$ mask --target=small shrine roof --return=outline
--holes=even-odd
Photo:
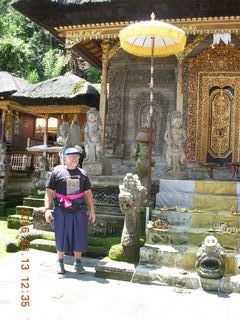
[[[69,72],[64,75],[57,77],[31,85],[18,91],[11,96],[17,101],[23,104],[28,105],[42,105],[40,104],[48,105],[46,104],[52,105],[83,104],[98,108],[100,96],[98,91],[94,85],[79,77]]]
[[[23,79],[12,75],[11,73],[4,71],[0,71],[0,95],[4,97],[8,97],[13,93],[19,90],[26,89],[29,85],[29,83]]]

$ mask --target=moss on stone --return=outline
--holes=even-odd
[[[7,227],[10,229],[18,229],[24,224],[28,225],[32,224],[32,217],[29,217],[29,220],[24,220],[19,218],[22,216],[18,215],[10,215],[9,217],[8,215]]]
[[[85,256],[95,258],[100,257],[104,257],[108,255],[108,252],[109,250],[103,247],[92,246],[88,246],[87,252],[86,252],[82,255]]]
[[[42,235],[42,239],[48,240],[55,241],[55,235],[53,231],[52,233],[44,234]]]
[[[105,248],[109,250],[113,245],[120,243],[121,239],[121,237],[119,236],[106,237],[104,238],[102,237],[88,236],[88,244],[92,246],[104,247]]]
[[[30,248],[51,252],[56,252],[56,246],[54,241],[46,240],[42,239],[38,239],[30,242]]]
[[[18,240],[14,241],[10,241],[6,242],[5,246],[6,252],[16,252],[20,250],[20,241]]]
[[[33,210],[34,208],[33,207],[25,206],[17,206],[16,209],[16,214],[21,215],[28,214],[26,215],[32,216]]]
[[[123,248],[121,242],[120,244],[114,245],[113,245],[109,251],[109,255],[108,253],[109,258],[115,261],[124,261],[123,252]]]

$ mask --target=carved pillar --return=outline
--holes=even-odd
[[[62,119],[60,114],[59,113],[57,120],[57,137],[61,136],[60,135],[60,126],[62,122]]]
[[[106,123],[107,103],[107,85],[108,77],[109,57],[109,42],[108,40],[104,40],[101,45],[102,51],[102,78],[101,87],[100,106],[100,117],[102,122],[103,130],[103,154],[105,150],[105,135]]]
[[[48,116],[49,115],[45,116],[45,120],[44,135],[44,145],[47,145],[48,143]]]
[[[17,110],[15,113],[14,129],[14,134],[17,135],[19,134],[19,113]]]
[[[184,60],[182,56],[180,55],[178,56],[177,57],[178,61],[177,74],[177,93],[176,106],[176,110],[181,112],[182,115],[183,113],[183,60]]]
[[[2,124],[1,129],[1,142],[4,142],[5,140],[5,126],[6,114],[6,110],[2,110],[2,115],[1,120]]]
[[[5,115],[5,140],[7,141],[11,141],[12,137],[12,111],[10,111],[8,110]]]

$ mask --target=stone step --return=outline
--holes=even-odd
[[[226,195],[200,194],[175,193],[170,193],[165,192],[157,194],[157,203],[158,207],[165,207],[169,208],[176,207],[191,209],[208,210],[214,210],[227,211],[236,210],[240,209],[240,202],[238,196]]]
[[[160,219],[167,220],[171,225],[178,226],[183,226],[191,228],[213,228],[211,227],[219,228],[221,223],[227,223],[227,225],[236,227],[240,227],[240,215],[235,215],[230,212],[232,211],[218,211],[196,210],[197,211],[191,210],[185,210],[185,212],[168,210],[158,210],[156,209],[152,211],[152,217],[154,217],[154,221],[156,219]]]
[[[15,213],[19,215],[30,214],[28,215],[32,216],[34,208],[35,207],[28,206],[18,205],[20,206],[16,206],[15,212],[17,212]]]
[[[56,252],[56,248],[55,241],[51,240],[41,239],[35,239],[30,242],[30,248],[51,252]],[[102,247],[88,245],[87,252],[84,253],[83,256],[93,257],[97,258],[98,257],[104,257],[108,254],[108,250],[106,248]]]
[[[178,293],[188,293],[182,288],[193,289],[197,289],[202,288],[209,291],[219,291],[229,293],[235,292],[236,293],[240,293],[240,279],[239,275],[229,276],[225,276],[220,279],[212,279],[200,278],[196,273],[187,271],[183,269],[165,267],[161,267],[151,264],[146,265],[144,264],[139,264],[136,269],[133,275],[132,282],[149,284],[162,285],[168,285],[178,287],[174,290]]]
[[[230,232],[223,232],[217,229],[203,228],[193,228],[174,226],[168,230],[153,228],[148,228],[146,235],[146,243],[149,244],[160,244],[158,245],[164,244],[169,245],[167,244],[176,245],[191,245],[200,246],[206,237],[210,235],[214,235],[218,240],[221,245],[229,250],[240,250],[240,232],[228,233]],[[240,228],[237,229],[240,230]]]
[[[219,211],[228,210],[237,210],[240,206],[240,183],[231,181],[208,181],[186,180],[176,180],[160,179],[160,185],[159,192],[156,197],[156,205],[159,207],[167,207],[169,208],[178,206],[183,208],[192,209],[221,210]]]
[[[195,246],[173,245],[168,245],[146,244],[140,248],[140,264],[152,264],[160,267],[165,266],[163,267],[179,268],[181,269],[195,271],[196,255],[199,247]],[[229,274],[234,275],[239,274],[240,258],[240,254],[237,252],[226,252],[225,261],[225,274]]]
[[[27,224],[31,224],[33,223],[33,219],[30,215],[28,219],[21,219],[22,216],[18,214],[13,214],[15,215],[9,215],[7,221],[7,227],[11,229],[19,229],[22,225]]]
[[[26,197],[28,198],[24,198],[23,202],[23,206],[37,207],[41,207],[44,206],[44,199],[42,198]]]

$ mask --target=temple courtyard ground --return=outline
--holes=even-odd
[[[166,286],[146,285],[122,281],[99,278],[94,277],[97,259],[83,258],[83,263],[87,272],[85,275],[79,275],[73,272],[73,256],[67,256],[65,261],[67,272],[63,275],[57,275],[54,268],[57,254],[31,249],[27,251],[22,251],[0,258],[0,308],[1,318],[5,320],[41,320],[46,319],[57,320],[100,319],[128,320],[133,319],[143,320],[154,319],[166,320],[179,319],[189,320],[232,319],[238,319],[240,314],[239,302],[240,295],[236,293],[231,294],[216,292],[205,292],[201,290],[192,290]],[[30,306],[20,306],[29,304],[24,302],[29,302]]]

